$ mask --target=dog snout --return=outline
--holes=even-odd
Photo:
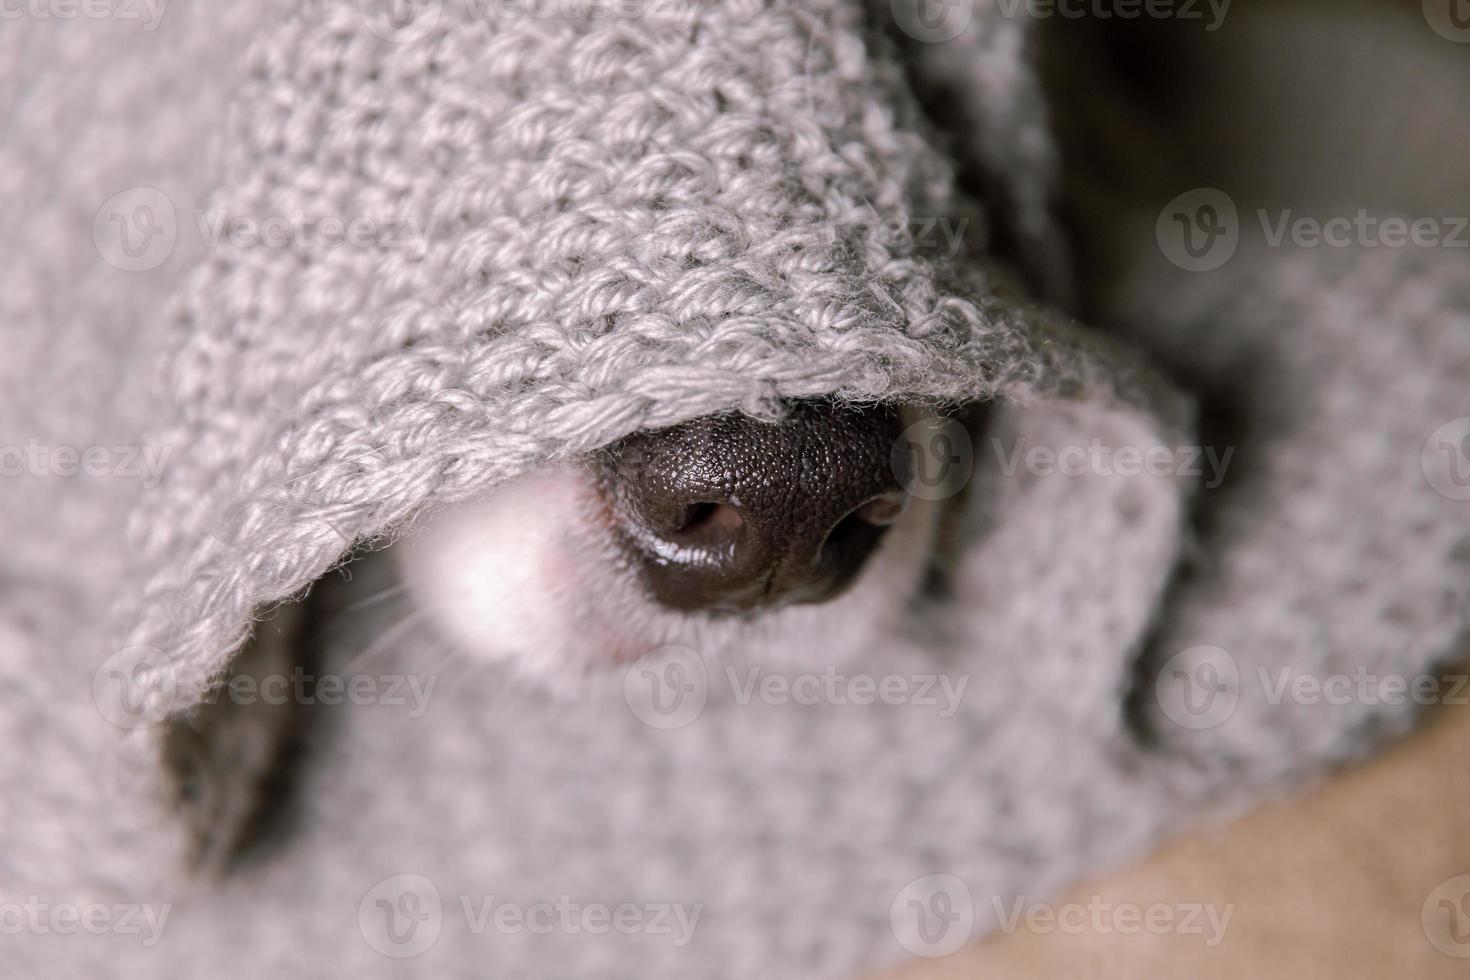
[[[781,423],[758,422],[742,415],[708,416],[668,429],[635,434],[610,448],[602,481],[616,531],[656,601],[676,610],[726,613],[824,601],[837,595],[854,580],[886,529],[901,514],[906,500],[889,459],[900,430],[898,412],[891,408],[802,403]]]

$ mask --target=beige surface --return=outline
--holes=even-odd
[[[1221,941],[1209,948],[1202,934],[1130,934],[1091,927],[1044,934],[1021,927],[942,960],[919,961],[894,980],[1048,978],[1072,980],[1252,978],[1426,980],[1470,979],[1470,879],[1440,887],[1447,879],[1470,872],[1470,706],[1441,707],[1426,729],[1368,765],[1334,778],[1300,801],[1269,805],[1221,831],[1176,842],[1135,868],[1079,887],[1056,905],[1067,902],[1162,903],[1181,921],[1187,905],[1208,904],[1230,916]],[[1455,957],[1431,944],[1424,917],[1428,906],[1428,929]]]

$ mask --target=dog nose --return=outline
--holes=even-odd
[[[634,434],[610,449],[602,482],[617,531],[655,599],[674,610],[726,613],[829,600],[851,584],[886,529],[901,514],[906,500],[889,459],[900,429],[897,411],[883,407],[856,408],[823,403],[799,403],[782,423],[766,423],[735,414],[705,417],[667,429]]]

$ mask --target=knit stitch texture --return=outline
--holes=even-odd
[[[851,674],[906,675],[921,667],[972,679],[959,713],[741,704],[714,664],[708,705],[687,728],[659,732],[629,714],[620,676],[590,681],[571,704],[482,670],[420,717],[349,711],[317,755],[288,852],[221,883],[183,877],[184,835],[164,808],[154,726],[120,734],[102,669],[151,682],[144,717],[182,712],[212,692],[256,623],[367,543],[382,542],[427,513],[637,431],[727,410],[776,419],[786,398],[955,405],[994,398],[999,443],[1176,447],[1194,440],[1192,402],[1132,348],[1027,300],[992,251],[987,228],[1008,227],[1034,280],[1066,279],[1044,203],[1051,158],[1020,22],[983,3],[961,37],[941,45],[896,45],[884,32],[889,6],[846,1],[681,3],[540,18],[467,1],[420,5],[416,19],[395,22],[386,1],[265,4],[225,14],[175,0],[153,34],[126,23],[30,23],[0,42],[0,93],[12,119],[0,174],[21,218],[0,241],[17,287],[0,299],[7,341],[0,444],[142,445],[168,451],[160,483],[21,479],[0,521],[0,738],[34,749],[0,762],[4,892],[49,902],[173,902],[175,918],[154,947],[129,936],[30,934],[0,949],[7,975],[283,975],[846,977],[914,954],[891,919],[910,882],[939,871],[963,883],[977,937],[1020,895],[1040,899],[1201,819],[1227,814],[1368,752],[1413,723],[1411,707],[1295,705],[1269,696],[1270,671],[1423,673],[1456,650],[1467,606],[1466,509],[1427,482],[1419,451],[1435,425],[1464,414],[1470,280],[1460,257],[1361,253],[1236,261],[1228,275],[1169,275],[1139,284],[1136,341],[1181,378],[1209,371],[1236,388],[1258,438],[1210,527],[1195,538],[1185,531],[1194,482],[1180,474],[1070,477],[984,472],[961,521],[949,602],[843,656]],[[699,903],[703,917],[686,946],[659,935],[476,934],[459,898],[492,894],[510,902]],[[159,188],[178,216],[179,242],[157,268],[128,272],[102,262],[90,239],[99,205],[126,187]],[[377,882],[408,872],[428,880],[443,904],[433,947],[408,960],[382,954],[358,914]],[[1193,728],[1148,693],[1166,664],[1191,673],[1219,668],[1218,649],[1230,653],[1229,717]],[[977,86],[944,133],[924,118],[912,87],[959,76]],[[327,646],[341,663],[394,621],[384,612],[339,620]],[[940,255],[914,229],[934,216],[974,220],[961,255]],[[304,230],[270,246],[236,234],[202,242],[189,229],[257,227],[282,215]],[[368,218],[371,241],[323,247],[324,222]],[[984,202],[956,191],[956,165],[980,175]]]

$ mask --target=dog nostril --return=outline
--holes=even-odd
[[[724,503],[704,501],[693,504],[686,508],[683,522],[678,532],[682,534],[701,533],[708,535],[730,535],[743,524],[743,520],[732,506]]]
[[[788,420],[773,425],[734,415],[701,418],[669,429],[635,435],[610,448],[601,482],[619,537],[640,568],[646,585],[657,600],[676,609],[731,612],[832,598],[852,582],[888,526],[901,517],[906,499],[890,469],[890,449],[899,432],[897,413],[887,408],[855,409],[823,404],[795,405]]]
[[[896,492],[883,495],[862,505],[850,517],[877,527],[887,527],[898,519],[906,508],[907,498],[904,494]]]

